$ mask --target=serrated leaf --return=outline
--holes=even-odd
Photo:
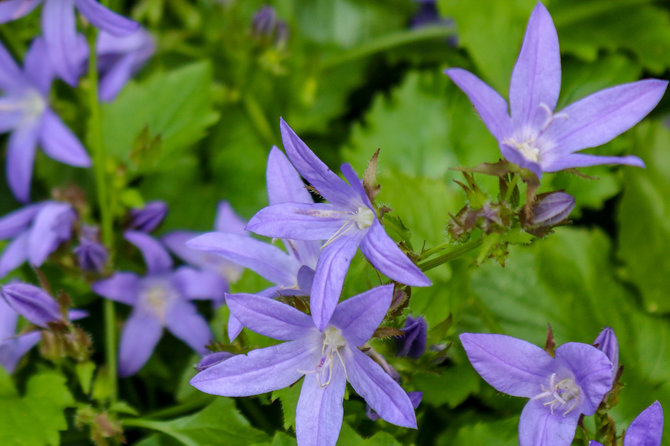
[[[287,430],[295,425],[295,418],[296,410],[301,388],[301,384],[296,384],[296,385],[272,392],[272,400],[280,399],[283,417],[283,427]]]

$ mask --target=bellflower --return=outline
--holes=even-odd
[[[163,201],[158,200],[149,202],[142,208],[130,210],[130,228],[143,232],[150,233],[160,225],[165,218],[168,212],[168,205]]]
[[[601,401],[612,385],[612,363],[603,352],[590,345],[579,343],[566,343],[556,349],[554,358],[542,349],[525,341],[504,335],[463,333],[459,336],[470,362],[483,379],[500,392],[530,399],[524,408],[519,423],[519,446],[569,446],[572,442],[580,415],[592,415],[597,409]]]
[[[18,313],[9,306],[4,300],[0,299],[0,364],[8,373],[12,373],[15,369],[19,361],[33,346],[39,342],[41,335],[39,331],[33,331],[23,334],[17,335],[16,330],[18,319]]]
[[[309,296],[321,245],[320,241],[283,240],[288,253],[269,243],[263,242],[238,233],[212,232],[200,236],[188,242],[188,247],[217,254],[229,261],[250,269],[275,285],[258,293],[270,297],[282,295],[294,295]],[[305,187],[299,175],[283,153],[274,146],[269,153],[266,174],[269,204],[277,204],[285,202],[313,203],[313,199]],[[242,327],[232,314],[228,326],[228,333],[231,341],[238,335]]]
[[[108,253],[105,247],[99,242],[99,229],[94,226],[84,226],[81,231],[80,244],[73,250],[78,258],[80,269],[87,271],[102,272],[108,258]]]
[[[288,342],[238,355],[212,366],[197,374],[191,381],[192,385],[203,392],[225,396],[249,396],[277,390],[291,385],[304,376],[302,387],[296,410],[296,433],[298,446],[327,446],[336,444],[343,418],[342,402],[347,381],[381,417],[389,422],[400,426],[416,428],[416,420],[411,400],[403,390],[377,363],[359,349],[372,335],[384,317],[392,300],[393,286],[387,285],[376,288],[344,301],[337,306],[323,329],[319,329],[309,316],[281,302],[250,294],[229,294],[226,299],[231,312],[248,328],[263,335]]]
[[[55,251],[61,243],[70,239],[73,226],[76,220],[77,216],[71,205],[63,202],[48,201],[42,203],[26,206],[5,216],[0,219],[0,240],[13,239],[6,247],[0,258],[0,277],[4,277],[11,271],[26,261],[35,266],[41,266],[51,253]]]
[[[203,355],[207,352],[206,345],[211,341],[211,333],[205,319],[197,313],[196,308],[190,300],[210,298],[212,294],[219,291],[214,288],[218,285],[212,282],[198,271],[188,267],[182,267],[172,271],[172,261],[168,253],[157,240],[144,233],[135,231],[126,231],[125,238],[140,250],[147,266],[147,273],[144,277],[128,272],[118,272],[106,279],[100,280],[92,285],[93,291],[105,297],[134,307],[131,315],[124,326],[119,345],[119,374],[125,377],[135,374],[148,360],[160,338],[164,327],[198,353]]]
[[[619,368],[619,350],[618,341],[613,329],[609,327],[605,327],[599,334],[594,341],[594,346],[605,353],[612,363],[613,365],[613,375],[615,378]]]
[[[636,417],[630,425],[624,435],[623,446],[661,446],[664,419],[662,405],[656,401]],[[604,446],[596,441],[591,441],[588,446]]]
[[[599,91],[568,106],[559,112],[555,110],[560,91],[561,67],[558,38],[551,16],[542,4],[538,3],[531,15],[520,52],[512,74],[509,92],[509,113],[507,103],[497,92],[471,73],[459,68],[444,71],[467,95],[489,130],[498,141],[502,154],[507,160],[531,171],[539,177],[545,172],[553,172],[566,169],[604,164],[625,164],[642,167],[644,163],[636,156],[617,157],[576,154],[581,150],[602,145],[630,128],[646,116],[657,104],[665,92],[667,81],[651,79],[616,86]]]
[[[381,272],[396,281],[413,286],[427,286],[432,283],[385,232],[359,178],[348,163],[342,164],[341,169],[349,184],[332,172],[305,144],[293,131],[285,121],[281,120],[281,130],[284,147],[291,162],[297,170],[329,203],[314,204],[295,202],[275,204],[261,210],[248,222],[247,229],[265,236],[296,240],[328,240],[322,247],[313,281],[310,304],[312,316],[318,328],[323,330],[330,319],[339,298],[348,267],[359,246],[367,259]]]
[[[4,91],[4,96],[0,97],[0,133],[11,132],[8,142],[7,151],[6,174],[11,191],[20,202],[29,201],[30,187],[37,145],[39,144],[47,156],[69,165],[88,168],[91,164],[89,156],[77,138],[48,106],[48,97],[53,77],[46,45],[44,39],[36,38],[26,54],[23,70],[18,67],[5,48],[0,43],[0,90]]]
[[[396,338],[396,342],[399,348],[398,355],[401,357],[408,356],[414,359],[418,359],[426,350],[427,334],[427,324],[424,318],[419,315],[416,319],[409,316],[406,319],[403,329],[405,334]]]
[[[46,329],[51,322],[64,321],[63,315],[59,305],[54,298],[41,288],[31,284],[17,282],[5,285],[0,288],[0,294],[8,305],[15,311],[33,324]],[[67,317],[72,320],[76,320],[87,316],[87,312],[82,310],[70,310]]]

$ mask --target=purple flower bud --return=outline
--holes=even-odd
[[[253,35],[259,38],[267,37],[271,36],[276,25],[276,13],[273,7],[266,5],[259,9],[255,14],[252,21],[252,31]]]
[[[215,352],[204,356],[197,365],[196,369],[200,372],[224,361],[234,356],[231,352]]]
[[[403,328],[405,335],[395,338],[399,349],[398,356],[403,357],[408,356],[412,358],[417,359],[425,352],[427,339],[427,322],[420,316],[415,319],[408,315]]]
[[[159,226],[167,214],[168,210],[167,204],[162,201],[154,201],[146,204],[144,208],[140,209],[132,209],[130,213],[131,219],[130,228],[143,232],[149,233]]]
[[[618,370],[619,350],[617,338],[612,328],[606,326],[595,339],[593,344],[600,350],[605,353],[612,363],[613,365],[613,373],[615,377]]]
[[[103,245],[99,243],[98,228],[94,226],[83,226],[80,240],[80,245],[75,248],[74,252],[78,257],[80,268],[86,271],[92,271],[101,272],[107,260],[108,256],[107,250]]]
[[[530,218],[529,225],[533,227],[548,227],[556,225],[568,217],[575,205],[575,198],[568,194],[563,192],[554,192],[542,196],[538,196],[539,200],[536,204],[533,210]]]
[[[38,287],[30,284],[20,283],[4,285],[0,290],[0,293],[8,304],[17,312],[29,321],[38,326],[45,327],[51,322],[62,320],[62,315],[58,303],[44,291]]]

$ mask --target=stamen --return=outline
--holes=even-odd
[[[564,417],[576,408],[579,401],[579,396],[581,392],[581,388],[575,383],[573,378],[568,377],[556,382],[556,373],[552,373],[549,379],[549,390],[541,385],[542,392],[530,399],[535,400],[549,398],[551,399],[543,403],[543,406],[548,407],[553,415],[555,408],[565,410],[563,414]]]
[[[324,248],[345,234],[352,228],[353,228],[354,224],[352,221],[346,221],[343,225],[343,226],[338,229],[321,247],[322,250]]]

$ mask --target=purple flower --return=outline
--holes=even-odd
[[[0,364],[8,373],[12,373],[15,369],[21,357],[27,353],[33,346],[39,342],[41,336],[39,331],[34,331],[20,335],[16,335],[16,330],[18,318],[18,313],[11,308],[4,300],[0,299]]]
[[[339,298],[348,267],[359,245],[364,255],[378,270],[392,279],[413,286],[429,286],[431,282],[385,232],[365,191],[361,182],[349,164],[345,163],[340,167],[349,185],[328,168],[305,144],[282,119],[280,125],[285,150],[290,160],[299,173],[329,202],[316,204],[293,202],[272,205],[261,210],[248,222],[247,229],[262,235],[295,240],[327,240],[321,250],[312,287],[310,304],[312,316],[317,327],[323,330],[330,319]]]
[[[309,316],[281,302],[250,294],[231,294],[226,297],[231,312],[247,327],[263,335],[288,342],[234,356],[199,373],[190,381],[193,386],[206,393],[227,396],[249,396],[284,388],[304,377],[296,412],[296,435],[299,446],[317,445],[322,446],[335,445],[340,431],[343,415],[342,402],[347,381],[381,417],[389,422],[400,426],[416,428],[416,420],[411,400],[403,390],[377,363],[359,349],[371,336],[382,320],[391,302],[393,285],[378,287],[339,303],[323,330],[317,328]]]
[[[0,132],[11,132],[8,142],[7,153],[6,173],[9,186],[16,198],[23,203],[29,201],[31,179],[36,149],[39,143],[46,155],[65,164],[81,167],[88,167],[92,164],[89,156],[77,138],[48,106],[48,97],[53,77],[46,46],[44,39],[40,38],[34,40],[25,58],[23,71],[18,67],[5,48],[0,43],[0,90],[4,91],[4,96],[0,97]]]
[[[233,263],[250,269],[276,285],[258,293],[270,297],[276,297],[280,295],[294,295],[309,296],[321,245],[320,241],[283,240],[287,253],[272,244],[254,239],[245,234],[220,232],[211,232],[190,240],[186,245],[191,248],[214,253]],[[277,204],[285,202],[313,203],[311,196],[305,187],[299,175],[282,152],[274,146],[269,155],[266,176],[268,188],[268,196],[270,204]],[[232,315],[228,327],[228,334],[231,341],[241,332],[242,326]]]
[[[498,391],[514,396],[530,398],[521,415],[519,426],[519,446],[569,446],[572,442],[580,414],[591,415],[596,411],[601,401],[612,385],[612,363],[603,352],[590,345],[579,343],[565,343],[555,350],[555,359],[542,349],[525,341],[504,335],[463,333],[459,337],[470,361],[477,372]]]
[[[40,288],[34,285],[23,283],[14,283],[5,285],[0,288],[0,293],[8,305],[12,307],[15,311],[32,323],[41,327],[47,327],[50,322],[58,321],[63,319],[59,304],[47,293]]]
[[[0,2],[0,23],[6,23],[20,18],[26,15],[36,8],[44,0],[5,0]]]
[[[613,376],[615,377],[618,371],[619,365],[619,348],[617,339],[613,329],[609,327],[605,327],[599,334],[594,341],[594,346],[605,353],[612,363],[613,365]]]
[[[425,352],[427,339],[427,324],[424,318],[420,316],[415,319],[410,316],[407,316],[403,330],[405,334],[396,338],[396,342],[399,349],[398,356],[402,357],[407,356],[417,359]]]
[[[101,272],[108,259],[108,253],[105,247],[99,241],[99,231],[97,227],[93,226],[83,226],[80,238],[80,245],[75,248],[74,251],[78,258],[81,270],[90,271]]]
[[[63,202],[49,201],[27,206],[0,218],[0,239],[13,239],[5,249],[0,258],[0,277],[4,277],[11,271],[26,261],[35,266],[40,266],[61,243],[70,239],[73,225],[76,220],[77,216],[71,205]]]
[[[661,446],[664,419],[662,405],[657,401],[642,412],[633,420],[625,434],[623,442],[623,446]],[[588,446],[604,446],[596,441],[591,441]]]
[[[421,402],[423,394],[423,392],[419,391],[409,392],[407,394],[411,402],[414,409],[417,409]],[[378,414],[368,405],[366,405],[366,415],[371,421],[375,421],[380,418]]]
[[[561,192],[554,192],[538,196],[538,201],[533,208],[529,223],[530,226],[537,227],[551,227],[563,221],[568,217],[575,205],[575,198],[567,193]]]
[[[637,156],[620,157],[587,155],[574,153],[584,149],[604,144],[633,126],[651,111],[662,97],[667,85],[667,81],[651,79],[621,85],[603,90],[578,101],[557,113],[555,109],[559,95],[561,78],[561,66],[558,39],[552,19],[545,7],[539,2],[531,15],[519,56],[512,74],[509,93],[509,115],[507,103],[496,91],[472,74],[460,68],[449,69],[444,72],[466,93],[489,130],[499,142],[502,154],[507,160],[531,171],[540,177],[542,173],[602,164],[625,164],[643,167],[644,163]]]
[[[196,299],[207,299],[217,292],[215,283],[198,271],[188,267],[182,267],[172,271],[172,261],[168,253],[157,240],[142,232],[126,231],[125,238],[140,250],[147,266],[147,273],[144,277],[128,272],[117,272],[109,278],[94,283],[92,287],[93,291],[105,297],[134,307],[131,315],[124,326],[119,347],[119,374],[125,377],[135,374],[148,360],[160,338],[164,327],[201,355],[207,354],[206,345],[211,341],[211,333],[205,319],[197,313],[196,308],[189,300]]]
[[[149,233],[151,232],[162,223],[168,212],[168,205],[163,201],[154,201],[147,203],[142,209],[132,209],[130,212],[131,221],[130,226],[133,229],[143,232]]]
[[[222,351],[220,352],[216,352],[204,355],[196,367],[199,372],[200,372],[230,358],[234,356],[232,353]]]

